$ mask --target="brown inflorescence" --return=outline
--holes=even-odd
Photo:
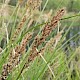
[[[42,2],[42,0],[28,0],[27,2],[27,6],[29,6],[29,8],[34,9],[32,10],[37,9],[40,7],[40,6]]]
[[[17,28],[13,36],[12,37],[12,41],[15,41],[18,35],[18,33],[19,35],[21,30],[23,26],[23,25],[25,22],[27,18],[26,14],[22,19]]]
[[[65,9],[61,9],[61,11],[60,9],[58,13],[57,11],[57,15],[53,17],[50,23],[49,24],[47,23],[43,29],[42,32],[42,36],[41,37],[37,36],[34,40],[34,42],[33,42],[31,51],[30,55],[28,59],[28,63],[29,62],[33,61],[35,57],[39,55],[40,52],[44,52],[44,48],[40,49],[39,53],[37,50],[36,50],[40,44],[42,44],[45,40],[50,34],[52,31],[57,25],[60,20],[64,14],[65,13]],[[58,33],[57,37],[59,35]],[[26,64],[27,64],[27,63],[26,62]]]
[[[53,45],[57,45],[58,42],[59,42],[60,39],[60,40],[63,32],[63,30],[57,34],[54,38],[52,38],[47,42],[46,45],[43,47],[38,51],[36,49],[38,48],[35,46],[33,46],[31,52],[30,56],[29,55],[28,62],[30,62],[34,60],[34,58],[39,55],[39,53],[43,54],[45,52],[46,49],[49,49],[49,47],[50,47],[50,51],[52,51],[54,49],[54,46]],[[56,41],[57,41],[57,44]],[[50,47],[50,46],[52,46]],[[55,47],[56,47],[56,46]],[[52,47],[52,48],[51,48]]]
[[[58,33],[57,34],[54,38],[52,38],[46,43],[44,51],[47,50],[51,51],[49,52],[53,52],[53,51],[60,40],[62,36],[63,30],[62,30]]]
[[[2,80],[5,80],[6,79],[8,74],[12,71],[12,69],[18,65],[20,61],[20,56],[21,58],[22,53],[24,53],[26,49],[26,46],[28,42],[32,37],[32,33],[28,33],[23,39],[20,45],[16,46],[16,48],[14,48],[10,54],[8,61],[8,63],[4,64],[2,72]]]
[[[42,0],[28,0],[27,3],[28,7],[26,13],[23,17],[16,30],[14,34],[13,34],[11,39],[13,43],[15,41],[18,35],[19,35],[24,24],[28,18],[30,14],[32,15],[33,14],[32,10],[34,10],[35,8],[35,10],[39,8],[41,4]],[[22,0],[19,1],[22,2]],[[30,9],[30,7],[31,7],[31,8]]]
[[[37,50],[40,45],[44,42],[45,42],[46,38],[49,36],[53,29],[55,29],[58,23],[64,14],[65,10],[66,9],[62,9],[58,11],[56,16],[53,17],[51,21],[51,22],[46,24],[42,31],[42,35],[39,37],[40,36],[35,37],[34,41],[31,47],[30,54],[28,58],[28,63],[25,64],[27,65],[36,58],[37,55],[38,57],[39,53],[43,53],[45,49],[45,47],[42,47],[39,51]],[[25,52],[27,42],[32,38],[32,34],[31,33],[29,34],[24,38],[23,39],[20,45],[16,46],[12,51],[10,55],[8,63],[4,64],[2,72],[2,80],[5,80],[8,74],[12,71],[13,67],[17,66],[18,65],[20,61],[20,56],[23,55],[21,54]],[[12,41],[16,40],[14,39],[18,37],[17,36],[20,32],[24,23],[26,20],[27,19],[26,16],[24,16],[17,29],[13,37]],[[56,37],[57,38],[59,35]]]
[[[46,37],[49,36],[49,35],[52,31],[58,24],[58,23],[64,14],[65,13],[65,9],[64,8],[58,11],[56,16],[54,16],[49,24],[47,23],[44,28],[42,32],[42,37]]]

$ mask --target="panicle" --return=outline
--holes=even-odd
[[[27,36],[26,34],[22,40],[21,44],[15,47],[15,50],[14,48],[10,54],[8,61],[9,62],[3,65],[2,75],[2,79],[4,79],[5,80],[10,72],[12,71],[12,69],[18,65],[20,61],[20,58],[23,52],[24,53],[26,50],[26,46],[29,41],[32,37],[32,33],[28,33]]]
[[[30,62],[34,60],[36,56],[40,55],[38,54],[42,52],[42,54],[47,47],[46,47],[49,43],[50,44],[58,39],[60,39],[61,37],[61,35],[62,31],[56,35],[56,37],[50,40],[50,42],[45,45],[45,47],[41,48],[39,52],[38,53],[37,49],[41,43],[42,45],[42,43],[46,41],[44,40],[48,37],[46,36],[50,36],[49,35],[56,26],[57,26],[58,22],[59,20],[60,22],[60,20],[64,14],[65,13],[65,9],[62,9],[58,11],[56,16],[54,16],[49,24],[47,23],[43,29],[42,32],[42,36],[40,38],[39,36],[35,37],[34,41],[32,45],[32,47],[29,58],[28,57],[28,62]],[[58,40],[58,41],[59,41],[60,40]],[[27,66],[27,63],[26,64]]]

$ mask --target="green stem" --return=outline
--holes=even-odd
[[[77,14],[75,15],[63,18],[60,20],[70,19],[71,18],[80,16],[80,14]]]

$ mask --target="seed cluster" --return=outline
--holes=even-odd
[[[59,22],[60,20],[64,14],[65,13],[65,9],[61,9],[61,11],[60,9],[58,13],[57,11],[57,15],[53,17],[49,25],[48,22],[43,29],[42,32],[42,36],[41,37],[37,36],[34,41],[32,46],[31,53],[28,59],[28,63],[29,62],[33,61],[35,57],[39,55],[39,53],[40,53],[45,50],[44,49],[43,47],[39,52],[36,50],[40,44],[42,44],[52,31],[57,25],[58,24],[58,20]],[[57,38],[60,34],[59,34],[55,37]]]
[[[52,31],[57,25],[60,20],[64,14],[65,13],[65,9],[64,8],[58,11],[60,12],[57,12],[57,15],[53,17],[50,24],[46,24],[42,32],[42,37],[46,37],[49,36],[49,35]]]
[[[44,42],[45,42],[46,39],[50,34],[54,28],[56,28],[57,25],[60,20],[64,14],[65,10],[66,9],[62,9],[58,11],[56,16],[53,17],[50,23],[47,23],[42,30],[42,32],[41,36],[36,36],[31,46],[30,54],[28,58],[28,63],[24,64],[27,65],[32,61],[36,58],[35,57],[39,55],[39,53],[44,53],[44,51],[46,47],[46,45],[43,47],[38,51],[38,47]],[[8,60],[8,63],[4,64],[2,72],[2,77],[1,75],[2,79],[0,80],[5,80],[10,72],[12,72],[12,69],[17,66],[20,62],[20,60],[22,53],[24,53],[26,49],[26,45],[30,40],[32,37],[32,33],[30,33],[25,36],[24,37],[20,45],[18,45],[12,50]],[[21,30],[23,25],[25,22],[27,18],[26,15],[22,18],[22,19],[17,29],[16,30],[15,34],[13,36],[12,41],[15,41]],[[60,34],[57,35],[55,40],[58,39],[60,38],[58,37],[62,35]],[[32,0],[27,0],[30,1],[34,1]]]
[[[23,54],[21,53],[24,53],[26,49],[26,45],[31,38],[32,38],[32,33],[28,33],[23,39],[20,45],[16,46],[16,48],[12,50],[12,51],[9,58],[8,63],[4,64],[2,74],[2,80],[4,79],[5,80],[6,79],[8,74],[11,72],[14,67],[17,67],[18,63],[19,65],[21,55]]]
[[[12,39],[12,42],[15,41],[21,30],[25,22],[31,13],[32,16],[33,14],[34,13],[29,10],[34,10],[35,8],[35,10],[39,8],[41,4],[42,1],[40,0],[28,0],[27,2],[28,8],[25,15],[23,17],[16,30],[14,34],[11,39]],[[19,1],[22,2],[22,0]]]
[[[24,23],[25,23],[25,22],[27,18],[26,14],[22,19],[15,32],[13,36],[12,37],[12,41],[15,41],[22,28]]]
[[[57,34],[54,38],[52,38],[47,42],[45,46],[45,50],[48,50],[52,52],[60,40],[62,36],[63,30],[62,30],[58,33]]]
[[[34,9],[38,9],[40,6],[42,2],[42,0],[28,0],[27,3],[27,4],[29,7],[30,8],[34,10]]]

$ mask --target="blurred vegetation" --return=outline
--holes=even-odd
[[[80,11],[80,0],[57,0],[57,1],[56,0],[50,0],[50,1],[49,0],[47,6],[46,6],[45,11],[48,11],[52,9],[55,14],[55,11],[57,11],[59,9],[63,7],[65,7],[67,11],[66,13],[68,13],[68,14],[66,14],[66,16],[64,17],[72,16],[77,14],[79,14],[79,11]],[[62,24],[64,26],[66,24],[67,26],[70,26],[72,22],[76,19],[78,20],[73,23],[73,28],[72,27],[70,33],[69,33],[67,38],[70,38],[70,35],[72,35],[73,36],[74,34],[79,32],[80,33],[80,27],[79,28],[80,24],[79,23],[80,22],[80,17],[72,18],[71,19],[64,20]],[[11,5],[11,6],[15,6],[17,2],[17,0],[10,0],[9,5]],[[43,8],[44,5],[45,4],[46,0],[43,0],[43,2],[41,8]],[[26,3],[26,0],[24,0],[23,6]],[[5,0],[0,0],[1,3],[4,2]],[[74,43],[73,44],[76,44],[80,42]],[[78,44],[79,46],[80,44]],[[77,40],[80,41],[80,40]],[[12,9],[12,8],[11,8]],[[12,11],[11,11],[12,12]],[[9,17],[9,16],[8,16]],[[77,19],[78,18],[78,19]]]
[[[3,63],[7,62],[8,56],[10,52],[16,45],[20,45],[22,38],[23,40],[24,34],[26,34],[32,31],[34,32],[32,38],[26,46],[26,54],[23,54],[24,55],[20,57],[21,59],[21,63],[17,66],[19,67],[14,68],[12,73],[10,75],[8,75],[8,79],[6,80],[11,80],[11,79],[14,78],[13,80],[17,80],[17,76],[19,79],[20,80],[38,80],[80,80],[80,57],[80,36],[80,15],[78,15],[80,10],[80,0],[43,0],[43,1],[39,9],[39,11],[35,10],[32,10],[29,17],[31,17],[30,18],[26,20],[25,24],[23,26],[19,35],[14,43],[10,43],[8,44],[6,36],[7,31],[8,31],[8,37],[10,41],[13,33],[14,35],[15,29],[16,31],[17,26],[21,20],[21,19],[24,15],[28,7],[26,4],[27,0],[24,0],[22,4],[21,4],[19,8],[18,9],[18,5],[17,7],[18,0],[10,0],[9,5],[5,8],[8,8],[3,10],[7,12],[7,13],[3,14],[6,16],[2,16],[3,12],[0,16],[0,53],[2,50],[2,54],[0,54],[0,64],[1,62],[0,69],[0,75],[1,75]],[[42,45],[38,47],[39,51],[46,43],[46,42],[50,40],[50,38],[52,38],[58,33],[58,29],[59,27],[59,31],[61,31],[65,26],[64,32],[60,41],[54,49],[53,49],[49,47],[51,49],[46,49],[43,56],[45,58],[38,57],[31,62],[29,66],[29,70],[28,68],[23,70],[23,72],[21,72],[24,66],[25,62],[29,55],[26,55],[29,54],[29,49],[30,49],[35,37],[37,34],[41,35],[40,29],[41,31],[42,27],[42,26],[46,23],[42,24],[44,22],[49,18],[48,22],[49,21],[51,20],[52,16],[54,16],[59,9],[63,8],[64,6],[66,10],[66,13],[62,18],[59,23],[58,26],[50,35]],[[50,64],[52,71],[55,73],[56,79],[54,79],[53,75],[52,74],[48,68],[49,68],[48,64]],[[1,10],[3,3],[6,1],[4,0],[0,0],[0,8]],[[9,23],[9,24],[6,31],[6,27],[4,23],[3,25],[4,21],[7,25],[9,21]],[[30,29],[31,30],[29,30],[26,28],[30,25]],[[45,3],[46,5],[45,9],[43,10]],[[41,15],[40,19],[38,20],[39,15]],[[32,21],[32,23],[31,25],[28,23]],[[43,12],[42,14],[42,10],[44,11]],[[10,23],[9,20],[9,18],[10,19]],[[10,45],[9,46],[9,47],[6,46]],[[12,78],[12,74],[13,74],[13,76]],[[56,43],[52,44],[53,45]],[[46,60],[47,62],[44,61]],[[15,9],[15,13],[14,11]],[[49,16],[48,14],[49,12]],[[35,26],[36,25],[38,26]]]

